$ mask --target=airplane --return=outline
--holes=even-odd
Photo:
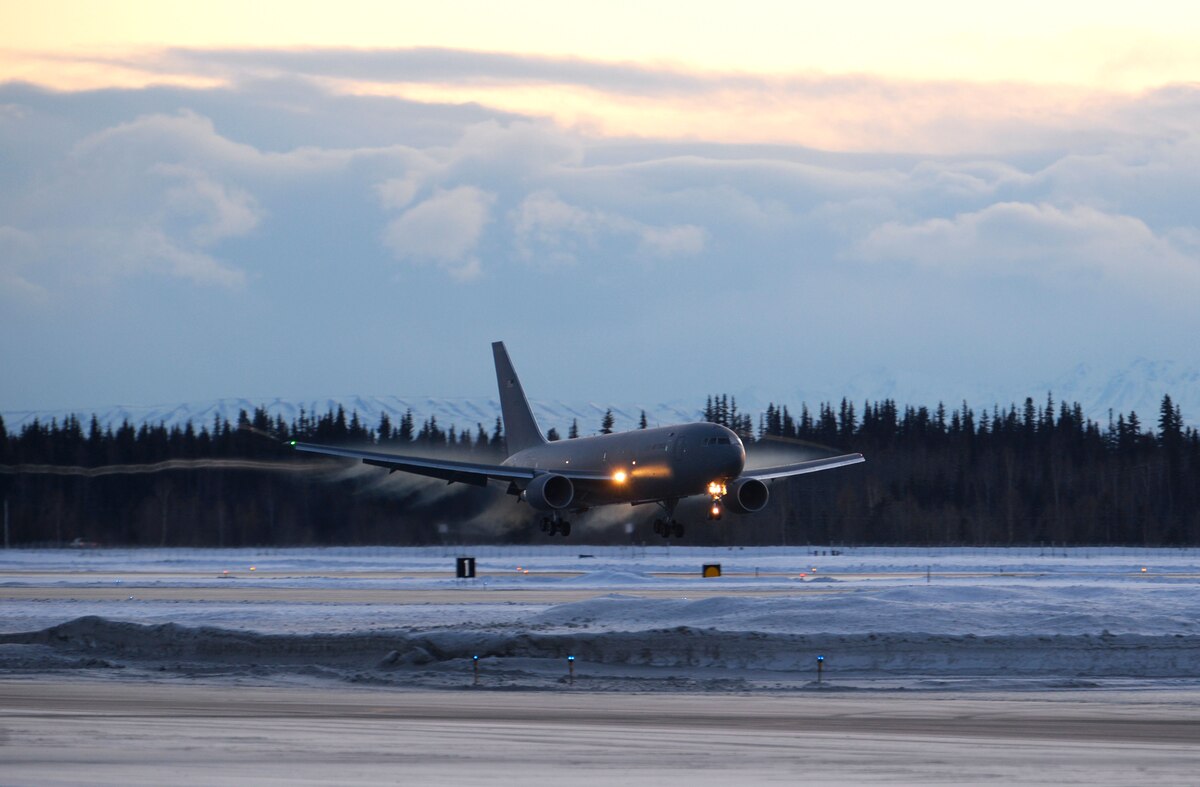
[[[564,515],[581,513],[596,506],[616,504],[656,504],[665,514],[654,521],[654,533],[665,538],[684,536],[684,525],[674,519],[677,504],[684,498],[706,495],[710,498],[708,519],[720,520],[726,510],[739,514],[753,514],[765,508],[770,494],[765,482],[864,462],[864,455],[856,453],[746,471],[746,449],[736,433],[722,425],[706,422],[653,428],[549,442],[538,425],[503,342],[492,343],[507,455],[500,465],[404,455],[290,441],[296,450],[357,459],[366,464],[455,482],[483,486],[492,481],[507,485],[507,492],[542,514],[541,529],[551,535],[570,536],[571,523]]]

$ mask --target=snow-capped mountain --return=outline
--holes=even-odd
[[[145,423],[183,426],[190,421],[198,428],[211,425],[216,420],[236,422],[241,411],[252,413],[259,407],[265,408],[272,420],[278,416],[290,424],[303,412],[319,417],[342,406],[348,420],[354,412],[368,427],[375,428],[385,412],[395,427],[407,411],[412,411],[417,427],[432,416],[442,429],[476,430],[480,425],[490,434],[500,413],[499,401],[492,398],[441,398],[386,396],[342,396],[313,399],[287,399],[255,400],[243,398],[226,398],[179,404],[141,406],[127,405],[47,411],[11,411],[2,413],[6,428],[14,432],[36,419],[44,423],[56,418],[60,423],[73,412],[86,426],[94,413],[102,425],[118,425],[125,421],[137,426]],[[651,426],[692,422],[701,419],[702,407],[669,404],[647,405],[612,405],[544,400],[532,400],[531,404],[543,429],[556,428],[564,438],[575,420],[581,435],[597,433],[607,409],[612,408],[616,430],[636,429],[643,409]]]
[[[1162,396],[1168,393],[1181,408],[1185,424],[1200,426],[1200,371],[1175,362],[1139,359],[1122,369],[1107,373],[1082,363],[1055,380],[1021,389],[1001,386],[951,384],[885,369],[874,370],[840,382],[806,388],[782,395],[757,388],[733,392],[740,410],[756,417],[772,402],[785,405],[796,415],[804,402],[814,409],[821,402],[839,402],[844,397],[857,404],[889,398],[900,404],[935,406],[940,401],[952,410],[966,400],[974,410],[1022,403],[1030,395],[1040,407],[1050,393],[1056,402],[1080,402],[1086,416],[1106,425],[1109,413],[1137,412],[1146,428],[1156,425]],[[219,419],[236,422],[240,410],[251,412],[263,406],[274,421],[277,415],[290,424],[302,412],[319,415],[343,406],[348,418],[352,412],[371,428],[377,425],[383,412],[395,423],[410,409],[418,426],[433,415],[441,427],[475,430],[479,424],[490,433],[500,409],[495,398],[439,398],[391,396],[344,396],[321,398],[278,398],[267,400],[228,398],[169,405],[81,407],[72,410],[6,411],[1,414],[8,430],[17,431],[35,419],[45,422],[75,414],[86,424],[94,413],[102,425],[162,423],[172,426],[191,422],[198,428]],[[564,437],[575,420],[584,436],[598,431],[606,409],[613,409],[616,430],[635,429],[644,410],[650,426],[699,421],[707,394],[701,393],[692,398],[663,403],[635,404],[533,400],[531,404],[543,429],[555,428]]]

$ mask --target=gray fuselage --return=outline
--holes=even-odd
[[[593,481],[576,481],[578,506],[589,506],[613,503],[676,499],[704,493],[711,482],[721,483],[737,478],[744,468],[746,454],[743,444],[734,432],[718,424],[696,423],[557,441],[524,449],[508,457],[502,464],[517,467],[527,467],[552,473],[559,472],[595,473],[604,477]]]

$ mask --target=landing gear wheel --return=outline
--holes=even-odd
[[[677,538],[681,538],[684,534],[684,528],[683,524],[678,522],[674,522],[671,528],[673,535]]]
[[[547,518],[542,518],[540,525],[541,530],[544,534],[550,532],[550,520]]]
[[[559,526],[559,531],[562,536],[566,537],[570,535],[571,531],[571,523],[568,521],[562,521]]]
[[[653,523],[653,531],[655,535],[662,535],[663,525],[663,521],[660,519],[655,519]]]

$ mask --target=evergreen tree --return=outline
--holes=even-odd
[[[1159,441],[1162,445],[1174,448],[1181,444],[1183,436],[1183,427],[1181,413],[1172,401],[1170,395],[1164,395],[1160,405],[1159,424]]]
[[[613,431],[615,420],[611,409],[607,409],[603,418],[600,430],[600,434],[611,434]]]

